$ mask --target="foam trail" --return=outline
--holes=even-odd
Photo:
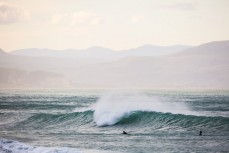
[[[124,117],[128,117],[132,112],[137,111],[149,111],[167,113],[179,114],[192,115],[197,115],[197,113],[195,112],[190,111],[186,105],[184,103],[180,102],[169,102],[163,101],[158,98],[144,95],[140,95],[135,93],[108,93],[104,95],[97,101],[97,102],[94,107],[94,120],[98,127],[99,126],[103,126],[112,125],[116,123],[122,119]]]
[[[0,152],[3,153],[36,153],[82,153],[77,149],[73,148],[61,147],[37,147],[22,143],[17,141],[4,139],[0,139]]]

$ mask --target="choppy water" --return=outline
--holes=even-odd
[[[0,90],[0,152],[27,153],[35,153],[46,152],[50,153],[93,152],[143,153],[156,152],[229,152],[229,91],[156,91],[152,90],[128,91],[83,90]],[[123,130],[129,133],[128,135],[121,134]],[[203,136],[198,135],[201,129],[203,132]]]

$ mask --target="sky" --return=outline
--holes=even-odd
[[[211,41],[224,40],[229,40],[229,0],[66,0],[0,0],[0,48],[8,52],[16,49],[31,48],[69,49],[69,48],[80,49],[87,48],[93,46],[100,46],[110,48],[116,50],[122,50],[137,47],[146,44],[161,45],[163,46],[181,44],[188,45],[197,45]]]

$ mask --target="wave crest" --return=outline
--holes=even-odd
[[[190,110],[189,109],[184,103],[180,102],[179,103],[175,102],[168,102],[160,100],[159,98],[146,96],[145,95],[123,94],[106,94],[100,98],[94,107],[94,120],[98,127],[99,126],[106,126],[115,124],[120,121],[123,117],[127,117],[134,112],[138,111],[157,112],[167,113],[180,114],[193,115],[197,115],[197,113]]]

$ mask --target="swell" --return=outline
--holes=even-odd
[[[6,102],[1,102],[0,105],[0,111],[1,109],[10,110],[65,110],[73,108],[74,107],[73,103],[72,105],[60,104],[56,104],[55,102],[51,103],[46,103],[32,102],[28,103],[20,102],[11,102],[10,104]],[[78,107],[82,106],[78,104]]]
[[[40,113],[35,114],[29,117],[25,120],[17,123],[15,124],[15,128],[27,128],[31,129],[31,128],[35,129],[40,128],[38,129],[49,128],[56,128],[61,127],[61,128],[65,127],[65,128],[73,126],[77,127],[87,125],[91,125],[93,122],[93,111],[89,110],[88,111],[80,112],[75,112],[59,114]]]
[[[211,116],[200,116],[188,115],[176,114],[168,113],[154,112],[140,111],[136,111],[123,117],[120,121],[115,124],[118,125],[125,126],[132,127],[130,126],[139,127],[150,127],[153,129],[205,129],[229,131],[229,118],[218,116],[215,117]]]
[[[124,114],[120,119],[111,126],[115,126],[133,128],[139,128],[162,129],[171,130],[178,129],[185,129],[189,130],[194,129],[207,129],[214,130],[229,131],[229,118],[217,116],[214,117],[210,116],[201,116],[187,115],[167,113],[156,112],[146,111],[135,111],[128,113]],[[93,115],[94,111],[88,109],[87,111],[58,114],[41,113],[35,114],[22,121],[17,122],[14,126],[16,128],[31,128],[36,129],[51,128],[49,129],[61,127],[62,128],[88,126],[95,126],[96,122],[93,119]]]

